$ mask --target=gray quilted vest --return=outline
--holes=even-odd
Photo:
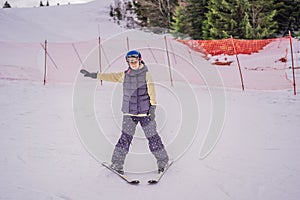
[[[123,95],[122,112],[136,115],[141,114],[148,114],[150,106],[150,98],[148,92],[146,80],[146,74],[148,70],[146,66],[142,68],[137,70],[133,70],[129,68],[125,71],[125,75],[123,85]]]

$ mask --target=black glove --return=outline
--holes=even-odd
[[[82,69],[81,68],[80,73],[84,74],[84,77],[89,77],[95,79],[97,79],[97,73],[91,73],[84,69]]]
[[[151,121],[153,121],[155,118],[155,114],[156,106],[155,105],[151,105],[149,111],[149,116]]]

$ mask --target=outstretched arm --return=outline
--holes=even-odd
[[[114,73],[92,73],[84,69],[82,69],[81,68],[80,73],[84,74],[84,77],[89,77],[94,79],[105,80],[103,81],[118,82],[123,82],[124,78],[124,72]]]
[[[115,82],[123,82],[124,80],[124,72],[119,72],[117,73],[98,73],[97,75],[97,79],[106,81]]]

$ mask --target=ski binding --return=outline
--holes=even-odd
[[[157,184],[161,179],[166,172],[173,163],[173,161],[172,161],[168,163],[165,168],[164,171],[158,174],[157,178],[152,179],[148,181],[148,184]]]
[[[115,170],[112,168],[111,167],[107,162],[102,162],[104,163],[100,163],[109,170],[117,175],[128,183],[134,185],[136,185],[140,183],[140,181],[135,179],[131,180],[124,175],[119,173]]]

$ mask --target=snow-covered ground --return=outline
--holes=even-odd
[[[82,78],[79,73],[75,83],[50,83],[43,86],[39,81],[0,78],[0,149],[0,199],[121,199],[208,199],[265,200],[300,199],[300,161],[297,155],[300,150],[300,97],[293,95],[292,88],[281,90],[246,90],[217,88],[195,84],[193,74],[185,72],[190,67],[186,66],[173,72],[184,75],[185,81],[175,81],[172,88],[169,83],[159,79],[156,86],[158,103],[157,116],[158,128],[167,148],[176,161],[159,184],[150,186],[146,184],[147,180],[155,174],[148,169],[154,166],[147,148],[147,142],[138,128],[125,168],[131,171],[137,168],[139,173],[129,173],[128,176],[140,179],[142,183],[138,186],[130,186],[104,168],[99,162],[110,157],[111,149],[118,138],[121,120],[120,103],[120,85],[107,83],[102,86],[94,81]],[[108,15],[110,0],[99,0],[86,4],[44,8],[32,8],[0,10],[0,40],[7,42],[40,42],[46,39],[55,42],[66,42],[86,40],[97,37],[99,25],[101,30],[101,36],[106,37],[125,31],[110,21]],[[89,121],[94,116],[101,131],[92,137],[104,136],[108,142],[88,140],[89,134],[96,130],[91,126],[81,126],[81,119]],[[202,153],[208,139],[214,139],[210,143],[218,142],[208,156],[203,158]],[[4,58],[0,56],[0,60],[15,62],[14,55]],[[79,104],[86,101],[93,110],[87,114],[85,105]],[[193,132],[180,132],[180,130],[188,130],[192,126]],[[153,69],[154,78],[161,75]],[[136,32],[136,38],[145,34]],[[144,163],[136,163],[139,159],[147,161]],[[0,46],[0,51],[5,52],[4,46]],[[26,53],[19,59],[25,59]],[[4,66],[0,66],[0,73]]]
[[[44,4],[42,5],[46,5],[47,2],[49,2],[49,5],[52,6],[62,5],[69,4],[77,4],[84,3],[92,1],[93,0],[26,0],[28,1],[20,0],[0,0],[1,9],[2,7],[6,1],[10,4],[12,8],[18,8],[31,7],[29,8],[35,7],[39,7],[41,2]]]
[[[112,33],[114,34],[125,30],[114,24],[109,21],[109,7],[112,1],[110,0],[103,0],[101,1],[94,1],[84,4],[64,5],[47,7],[25,8],[21,8],[1,9],[0,15],[1,23],[0,41],[40,42],[46,39],[51,42],[56,42],[61,41],[65,42],[72,41],[80,41],[98,37],[100,33],[103,38],[110,37]]]

